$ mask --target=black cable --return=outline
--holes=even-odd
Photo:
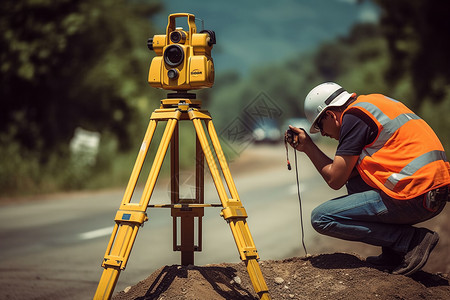
[[[297,190],[298,197],[299,201],[300,219],[301,227],[302,243],[305,253],[306,256],[308,256],[308,253],[305,245],[304,236],[303,216],[302,209],[302,204],[300,192],[299,178],[298,173],[298,168],[297,153],[296,149],[294,149],[295,163]],[[288,143],[287,139],[285,139],[286,157],[288,170],[291,170],[291,165],[288,156],[288,148],[287,143]]]
[[[299,180],[298,171],[297,152],[294,148],[295,164],[296,175],[297,187],[297,191],[299,202],[300,219],[301,227],[302,242],[303,248],[305,252],[305,255],[308,256],[308,253],[305,245],[304,232],[303,220],[302,205],[300,190]]]

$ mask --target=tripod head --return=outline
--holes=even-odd
[[[168,99],[165,99],[161,100],[161,107],[159,108],[171,108],[178,107],[178,108],[182,107],[187,108],[187,107],[196,108],[200,108],[201,106],[201,100],[197,100],[196,98],[196,94],[194,93],[188,93],[184,91],[179,91],[175,93],[168,93],[167,98]]]
[[[153,58],[149,70],[148,81],[151,86],[162,89],[177,91],[179,95],[184,94],[190,95],[186,92],[193,89],[210,88],[214,82],[214,64],[211,55],[211,51],[214,44],[216,44],[216,40],[214,31],[208,30],[203,30],[197,33],[197,28],[195,22],[195,15],[186,13],[169,14],[168,23],[165,35],[156,35],[148,40],[148,48],[156,53],[156,57]],[[181,27],[176,27],[176,20],[180,18],[187,18],[188,31],[186,31]]]

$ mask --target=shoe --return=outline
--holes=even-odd
[[[392,271],[392,274],[399,274],[407,276],[411,275],[416,272],[420,270],[426,263],[430,254],[438,242],[439,240],[439,236],[437,233],[424,228],[418,228],[410,244],[409,249],[400,265]]]
[[[370,256],[366,258],[366,262],[367,262],[373,265],[380,266],[397,266],[401,263],[403,259],[403,255],[402,255],[387,247],[382,247],[382,253],[378,256]]]

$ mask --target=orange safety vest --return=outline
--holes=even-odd
[[[427,123],[415,114],[403,104],[398,101],[379,94],[360,95],[344,112],[341,117],[348,111],[356,109],[361,111],[372,119],[378,127],[378,134],[374,141],[363,149],[357,164],[357,168],[364,181],[369,185],[384,192],[392,198],[403,200],[417,197],[433,189],[445,186],[450,184],[450,166],[443,147],[437,136]]]

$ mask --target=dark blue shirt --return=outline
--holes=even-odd
[[[345,155],[354,155],[359,156],[366,145],[372,144],[378,133],[378,129],[374,121],[360,110],[356,109],[350,109],[343,115],[341,127],[339,143],[335,154],[340,156]],[[348,179],[346,186],[349,194],[362,192],[374,189],[366,183],[363,180],[360,176],[355,176]]]
[[[340,133],[339,143],[335,154],[340,156],[347,155],[360,155],[364,147],[372,143],[378,134],[378,128],[374,121],[368,116],[358,109],[349,109],[343,116]]]

